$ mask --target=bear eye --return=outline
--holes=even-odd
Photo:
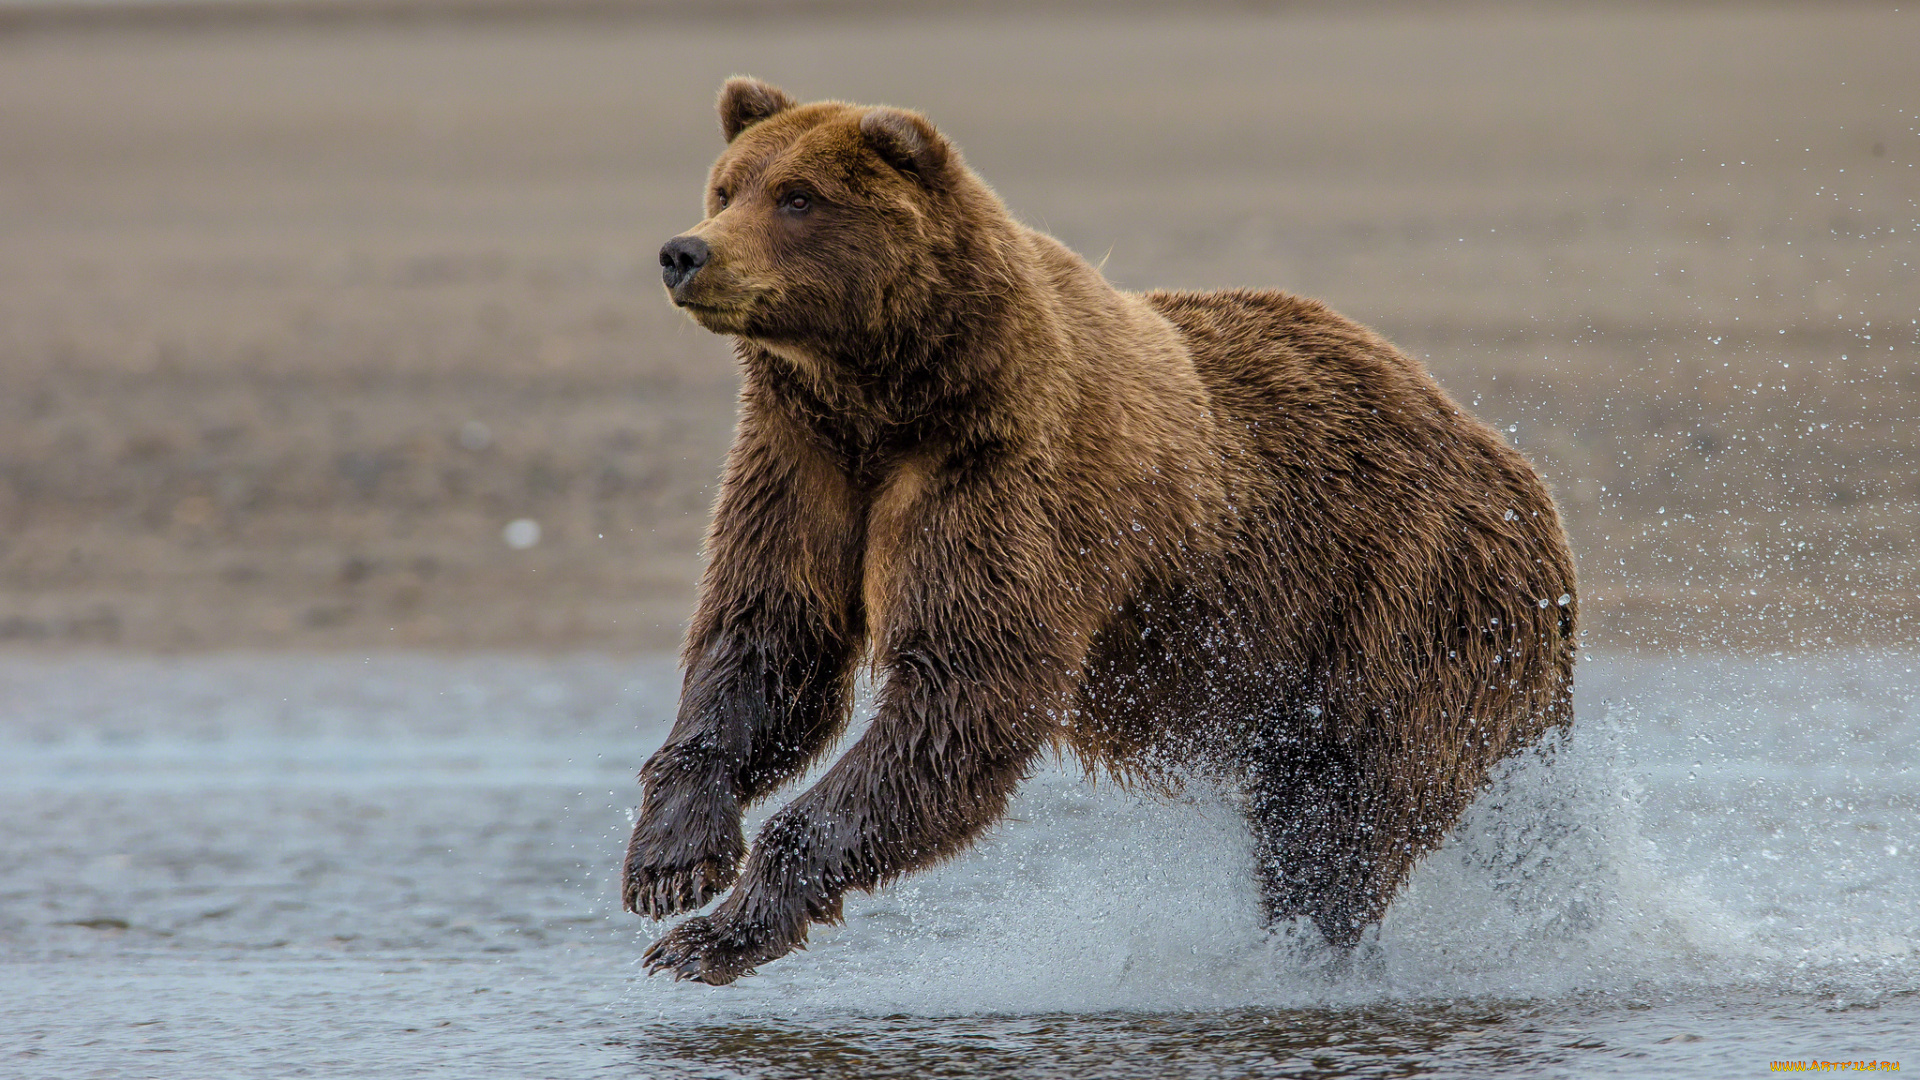
[[[725,209],[729,204],[730,200],[729,195],[724,189],[719,189],[714,192],[717,204],[721,209]]]
[[[811,205],[811,196],[803,191],[789,193],[784,199],[782,205],[787,209],[798,212],[805,212]]]

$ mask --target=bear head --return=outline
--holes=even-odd
[[[672,301],[709,330],[737,336],[803,364],[859,368],[894,363],[918,341],[938,338],[957,313],[953,297],[967,295],[994,260],[981,258],[981,239],[1004,214],[989,190],[963,165],[955,148],[918,112],[832,101],[799,104],[777,88],[749,78],[733,78],[720,91],[718,110],[727,145],[710,170],[703,220],[662,247],[663,280]]]

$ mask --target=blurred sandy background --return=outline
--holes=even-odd
[[[1176,17],[1129,4],[893,12],[873,5],[359,4],[314,3],[280,9],[0,7],[0,645],[171,650],[245,647],[655,650],[674,646],[691,604],[699,539],[732,423],[735,374],[727,344],[681,319],[660,294],[657,246],[697,218],[704,169],[720,146],[710,102],[725,75],[752,72],[803,96],[883,101],[927,110],[1024,219],[1060,235],[1125,287],[1263,285],[1314,295],[1390,335],[1538,462],[1563,501],[1583,575],[1590,644],[1606,648],[1912,646],[1920,612],[1920,462],[1913,425],[1920,410],[1920,9],[1835,5],[1478,5],[1448,17],[1415,5],[1192,7]],[[540,523],[540,543],[515,551],[502,528],[522,517]]]

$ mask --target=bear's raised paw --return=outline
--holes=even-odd
[[[633,853],[627,862],[623,874],[623,904],[628,911],[658,920],[698,909],[731,886],[738,875],[737,863],[729,860],[701,859],[689,865],[659,866],[639,853]]]

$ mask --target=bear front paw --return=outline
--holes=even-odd
[[[626,910],[657,920],[698,909],[731,886],[739,873],[734,859],[702,858],[683,865],[661,865],[637,852],[630,855],[623,872],[623,902]]]
[[[785,948],[770,948],[739,930],[722,924],[707,916],[696,916],[685,921],[649,946],[642,958],[650,975],[671,970],[676,981],[688,979],[714,986],[726,985],[745,975],[752,974],[756,965],[784,954]]]

